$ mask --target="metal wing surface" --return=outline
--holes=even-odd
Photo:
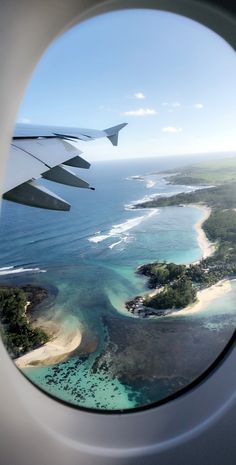
[[[70,167],[88,169],[91,164],[81,157],[82,152],[73,146],[70,142],[79,140],[88,141],[103,137],[107,137],[113,145],[118,145],[118,132],[127,124],[124,123],[102,131],[89,129],[36,126],[26,125],[17,125],[14,132],[8,162],[3,194],[4,199],[36,207],[57,210],[70,210],[70,205],[66,201],[47,189],[35,179],[41,178],[75,187],[93,189],[88,183],[80,178]]]

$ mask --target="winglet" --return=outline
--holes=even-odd
[[[107,135],[107,137],[115,147],[116,146],[118,145],[118,134],[120,130],[128,124],[129,123],[125,123],[109,128],[105,129],[104,131]]]

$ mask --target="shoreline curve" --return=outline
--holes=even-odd
[[[211,208],[205,205],[195,204],[185,204],[182,206],[186,207],[190,207],[197,208],[203,211],[203,217],[195,223],[194,227],[197,234],[197,238],[198,244],[202,252],[202,256],[197,260],[191,263],[192,264],[194,265],[200,263],[201,260],[207,258],[211,256],[215,253],[217,247],[216,243],[211,242],[207,237],[203,227],[204,222],[210,217],[212,210]]]
[[[221,297],[232,290],[231,281],[233,281],[228,279],[224,279],[205,289],[201,290],[197,292],[197,301],[190,305],[182,309],[174,311],[168,315],[166,315],[167,317],[180,316],[184,316],[196,313],[202,310],[204,310],[207,305],[216,299]]]
[[[77,318],[73,317],[73,325],[70,321],[70,325],[69,329],[65,324],[59,324],[52,320],[38,320],[34,326],[44,330],[51,338],[47,343],[36,349],[14,360],[15,363],[18,368],[23,369],[33,367],[41,367],[50,365],[64,361],[66,358],[80,346],[82,339],[82,328]]]

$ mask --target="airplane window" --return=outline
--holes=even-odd
[[[102,15],[76,26],[59,38],[46,52],[33,75],[19,112],[10,150],[2,205],[0,229],[0,332],[5,345],[16,366],[32,382],[46,393],[77,407],[102,411],[125,411],[152,406],[170,399],[198,381],[214,364],[233,336],[236,323],[236,210],[235,91],[236,63],[234,50],[218,35],[192,20],[170,13],[148,10],[127,10]]]

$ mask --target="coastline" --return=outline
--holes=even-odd
[[[231,283],[229,279],[223,279],[215,284],[207,288],[197,292],[197,300],[192,304],[182,309],[171,312],[168,316],[182,316],[200,311],[208,304],[210,304],[216,298],[220,297],[231,290]],[[195,223],[194,228],[197,234],[197,239],[199,246],[202,251],[202,254],[200,259],[191,263],[191,265],[198,265],[203,260],[213,255],[217,248],[217,243],[210,242],[203,229],[203,225],[208,218],[210,217],[212,210],[209,206],[192,203],[190,204],[182,204],[181,207],[190,207],[197,208],[203,211],[203,217]],[[156,288],[141,296],[138,296],[132,300],[134,302],[134,306],[139,311],[143,305],[143,301],[145,297],[153,298],[159,293],[163,291],[164,287]],[[131,310],[127,310],[129,314]],[[132,312],[136,315],[136,311]],[[190,264],[185,266],[190,267]]]
[[[38,348],[16,359],[15,362],[19,369],[24,369],[30,367],[41,367],[46,366],[64,361],[66,358],[80,346],[82,339],[82,332],[78,320],[69,330],[52,320],[47,320],[41,321],[39,319],[35,322],[35,326],[42,329],[50,336],[50,341]],[[223,280],[212,286],[197,293],[197,301],[189,306],[173,312],[167,316],[181,316],[199,311],[213,300],[231,289],[231,285],[229,280]],[[190,207],[197,208],[203,211],[203,216],[194,226],[197,236],[199,246],[202,251],[202,257],[197,261],[191,263],[198,264],[203,259],[213,255],[216,249],[216,244],[209,241],[202,227],[204,223],[209,217],[212,211],[209,206],[194,204],[183,204],[182,207]],[[145,294],[152,297],[163,289],[152,289],[151,293]],[[122,313],[134,317],[131,312],[124,309]]]
[[[197,292],[197,301],[194,303],[182,309],[173,312],[166,317],[180,316],[184,316],[196,313],[204,309],[204,307],[216,299],[221,297],[225,294],[231,291],[232,287],[231,284],[231,280],[225,279],[220,281],[212,286]]]
[[[50,341],[38,348],[14,360],[15,363],[18,368],[23,369],[31,367],[42,367],[64,361],[66,358],[80,346],[82,339],[82,329],[78,320],[73,316],[73,322],[70,322],[70,327],[68,327],[64,324],[60,324],[52,320],[43,320],[39,318],[35,323],[34,327],[43,329],[51,339]]]
[[[207,258],[211,256],[215,253],[216,249],[216,244],[209,241],[202,227],[205,221],[210,217],[212,209],[209,207],[204,205],[194,204],[185,204],[182,206],[187,207],[192,207],[197,208],[203,211],[204,213],[203,217],[194,225],[197,235],[197,239],[199,246],[202,251],[202,255],[200,259],[191,263],[195,265],[196,264],[200,263],[201,260]]]
[[[230,291],[231,289],[231,285],[230,280],[224,280],[226,279],[220,281],[214,285],[202,290],[197,292],[197,301],[194,303],[180,310],[172,312],[171,314],[167,315],[168,317],[173,316],[183,316],[195,313],[202,310],[203,308],[217,298]],[[194,225],[195,231],[196,229],[198,243],[202,251],[202,257],[198,260],[191,263],[193,265],[199,264],[201,260],[207,258],[211,256],[215,253],[216,249],[216,244],[210,242],[205,233],[202,227],[204,223],[210,216],[212,209],[208,206],[196,204],[184,204],[183,207],[192,207],[197,208],[203,211],[204,213],[203,217]],[[148,294],[149,297],[153,297],[164,288],[159,289],[155,289]]]

